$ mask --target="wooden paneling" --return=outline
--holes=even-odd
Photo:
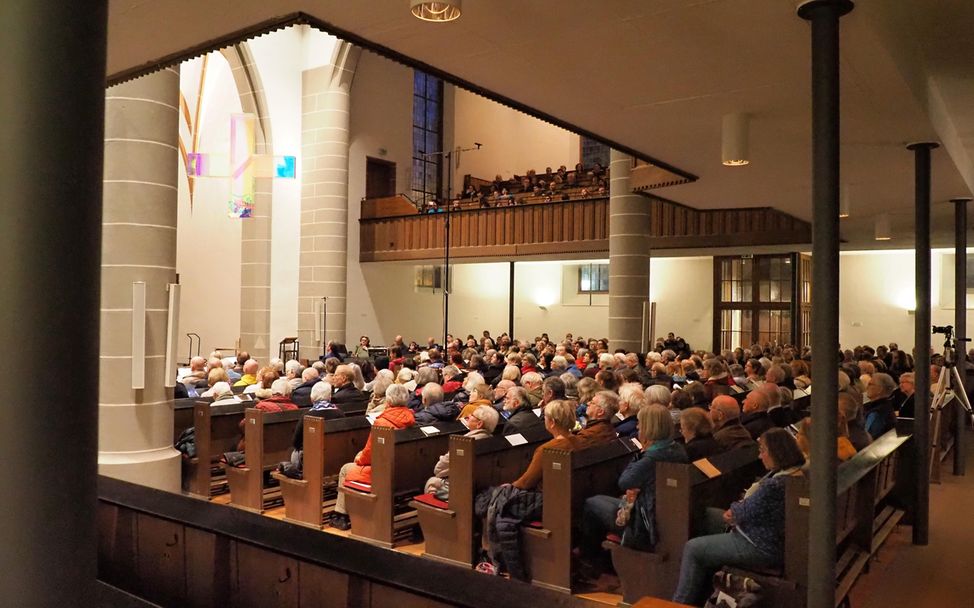
[[[451,257],[456,259],[473,258],[507,258],[540,253],[559,254],[585,253],[608,254],[608,198],[601,198],[484,209],[465,209],[451,213]],[[646,203],[650,208],[650,236],[652,249],[765,245],[810,242],[810,224],[770,208],[698,210],[673,202],[646,197]],[[360,221],[360,261],[431,260],[443,257],[446,213],[364,218]]]
[[[166,606],[179,604],[186,597],[184,528],[181,524],[142,514],[138,514],[136,521],[138,538],[137,547],[137,562],[138,576],[144,596],[152,601]]]
[[[235,556],[234,565],[235,583],[233,587],[233,607],[238,608],[263,608],[272,606],[276,608],[299,608],[298,560],[244,543],[235,542],[230,552]]]

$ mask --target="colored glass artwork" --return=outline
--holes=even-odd
[[[186,171],[189,177],[230,178],[230,198],[228,204],[228,216],[232,218],[253,218],[256,185],[255,178],[271,178],[292,179],[296,178],[296,156],[277,156],[256,154],[256,117],[252,114],[231,114],[230,144],[229,157],[204,153],[188,153]]]

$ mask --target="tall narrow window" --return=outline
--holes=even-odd
[[[608,273],[609,269],[608,264],[586,264],[578,267],[578,288],[577,292],[581,294],[608,293]]]
[[[795,331],[797,321],[804,327],[804,321],[810,314],[810,310],[799,309],[793,297],[797,274],[793,259],[801,260],[800,256],[782,255],[759,255],[744,257],[715,257],[715,324],[714,331],[715,347],[721,349],[746,348],[755,343],[777,345],[802,343],[808,336]],[[800,298],[810,291],[810,283],[799,283],[801,290],[798,294]]]
[[[440,200],[442,195],[441,178],[442,151],[443,85],[441,80],[420,71],[414,71],[413,120],[413,154],[412,193],[414,201],[421,205],[430,199]]]

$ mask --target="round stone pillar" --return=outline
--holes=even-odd
[[[609,213],[609,341],[611,349],[623,348],[629,351],[637,351],[642,348],[643,306],[649,299],[650,252],[649,247],[650,221],[650,200],[638,194],[634,194],[629,184],[633,158],[630,156],[612,149],[610,158]]]
[[[164,386],[175,370],[165,369],[169,299],[168,286],[175,282],[177,205],[179,72],[175,69],[167,69],[107,89],[106,98],[99,399],[99,473],[177,493],[180,488],[179,453],[172,448],[173,389]],[[133,389],[133,283],[145,283],[145,317],[144,388]]]

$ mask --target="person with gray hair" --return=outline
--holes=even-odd
[[[599,391],[590,401],[586,409],[586,420],[585,427],[576,435],[582,448],[590,447],[607,443],[618,437],[613,421],[619,409],[619,397],[611,391]]]
[[[364,412],[367,408],[369,396],[354,386],[354,370],[348,365],[339,365],[332,376],[331,383],[335,390],[331,398],[332,402],[346,414]]]
[[[345,495],[342,489],[348,481],[370,486],[372,478],[372,436],[370,435],[364,447],[355,457],[354,462],[344,464],[339,472],[338,483],[339,491],[330,525],[341,530],[350,530],[351,524],[345,505]],[[373,427],[390,427],[396,429],[408,428],[415,425],[415,418],[412,411],[406,406],[410,397],[410,391],[401,385],[393,384],[386,391],[386,407],[373,423]],[[336,377],[340,375],[341,365],[336,372]]]
[[[873,373],[866,387],[866,401],[863,407],[863,412],[865,419],[865,429],[873,439],[876,439],[895,427],[896,418],[894,401],[892,396],[897,386],[892,377],[884,373]]]
[[[291,359],[287,361],[284,366],[285,372],[285,377],[291,387],[292,391],[303,383],[302,377],[303,367],[299,361]]]
[[[620,438],[635,438],[638,433],[638,413],[646,404],[645,394],[640,384],[633,382],[624,384],[619,388],[617,411],[615,415],[614,428]],[[665,387],[659,386],[662,390],[666,391]]]
[[[481,405],[475,409],[462,420],[469,430],[464,436],[478,440],[490,437],[494,432],[499,421],[499,415],[493,407]],[[429,494],[433,494],[440,500],[447,501],[449,497],[449,469],[450,453],[448,451],[440,457],[433,470],[433,476],[428,479],[423,490]]]
[[[387,369],[383,369],[378,372],[370,387],[372,395],[367,406],[366,413],[379,413],[385,405],[385,393],[388,387],[394,383],[393,371]]]
[[[507,421],[504,427],[503,435],[522,433],[534,428],[543,426],[543,422],[533,411],[528,392],[522,387],[516,387],[509,388],[503,402],[503,410]]]
[[[310,367],[303,370],[301,376],[302,384],[292,390],[291,398],[294,403],[300,407],[308,407],[312,405],[313,401],[311,397],[311,392],[313,387],[320,382],[319,373],[315,368]]]
[[[456,420],[460,412],[459,405],[452,400],[446,401],[443,389],[438,383],[427,383],[421,391],[421,403],[419,409],[414,412],[416,424],[423,425]]]
[[[538,405],[543,406],[554,400],[564,400],[566,396],[566,388],[564,382],[558,377],[553,376],[545,379],[542,384],[542,398]]]
[[[543,379],[537,372],[528,372],[521,377],[521,385],[527,392],[532,407],[537,407],[540,403],[543,397],[543,391],[542,387]]]

